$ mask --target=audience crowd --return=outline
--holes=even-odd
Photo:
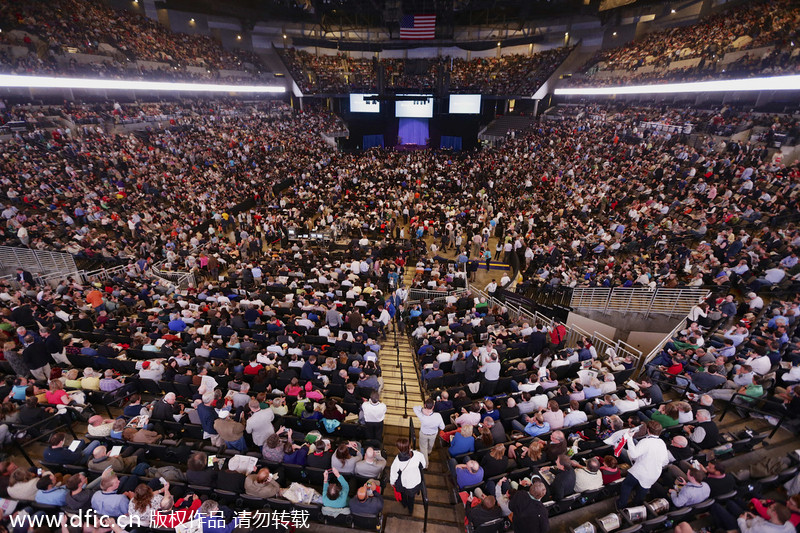
[[[403,59],[356,59],[340,53],[335,55],[315,55],[302,50],[290,49],[280,51],[293,77],[303,92],[308,94],[331,93],[348,93],[354,90],[377,91],[378,67],[384,68],[387,89],[432,90],[437,86],[437,79],[449,78],[449,89],[454,92],[472,92],[495,95],[532,95],[566,58],[571,49],[562,47],[527,55],[515,54],[466,60],[459,58],[442,57],[428,60],[424,70],[410,69]],[[414,64],[418,66],[420,60],[414,59]]]
[[[571,78],[568,84],[581,86],[614,85],[633,83],[673,82],[796,74],[798,69],[800,49],[795,44],[799,37],[797,28],[800,24],[800,12],[796,3],[786,0],[767,0],[752,2],[714,14],[694,25],[680,26],[650,33],[639,39],[619,47],[598,51],[584,66],[580,74]],[[741,51],[746,52],[732,61],[725,59],[726,54]],[[614,76],[602,76],[603,71],[614,71]],[[672,67],[672,62],[688,61]]]

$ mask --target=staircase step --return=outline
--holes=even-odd
[[[385,522],[384,533],[407,533],[410,531],[422,531],[423,523],[415,517],[411,517],[407,516],[407,510],[401,507],[402,513],[397,516],[388,516]],[[455,523],[451,524],[443,524],[430,522],[427,527],[427,533],[463,533],[464,528]]]
[[[454,506],[447,506],[429,505],[428,519],[437,521],[456,524],[456,515]],[[399,502],[389,499],[384,501],[384,514],[395,514],[405,518],[409,516],[407,510]],[[415,502],[412,518],[424,519],[424,509],[419,496],[418,496]],[[407,525],[404,531],[409,531]]]

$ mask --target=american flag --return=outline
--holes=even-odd
[[[435,33],[436,15],[404,15],[400,21],[400,39],[435,39]]]

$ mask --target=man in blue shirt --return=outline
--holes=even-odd
[[[67,488],[56,486],[56,479],[52,474],[48,473],[41,478],[37,483],[37,492],[35,496],[35,501],[40,504],[60,506],[64,505],[67,493]]]
[[[477,461],[471,460],[464,464],[454,464],[455,460],[451,459],[451,465],[455,473],[457,485],[460,489],[482,483],[484,479],[484,471]]]
[[[524,431],[528,435],[534,437],[550,432],[550,426],[548,422],[544,421],[541,412],[535,414],[533,418],[526,416],[525,419],[528,425],[524,426],[518,421],[513,419],[512,423],[512,427],[520,431]]]
[[[423,370],[422,374],[423,380],[428,381],[434,379],[443,377],[443,371],[439,367],[438,361],[434,361],[430,370]]]
[[[100,490],[93,495],[91,501],[92,508],[100,515],[104,514],[115,518],[128,513],[130,499],[133,495],[132,491],[120,494],[117,493],[120,485],[120,481],[118,477],[112,473],[109,476],[104,473],[100,485]]]

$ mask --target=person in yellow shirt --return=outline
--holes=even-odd
[[[81,381],[82,389],[86,390],[99,391],[100,389],[100,374],[94,371],[91,367],[87,367],[84,371],[84,376]]]

